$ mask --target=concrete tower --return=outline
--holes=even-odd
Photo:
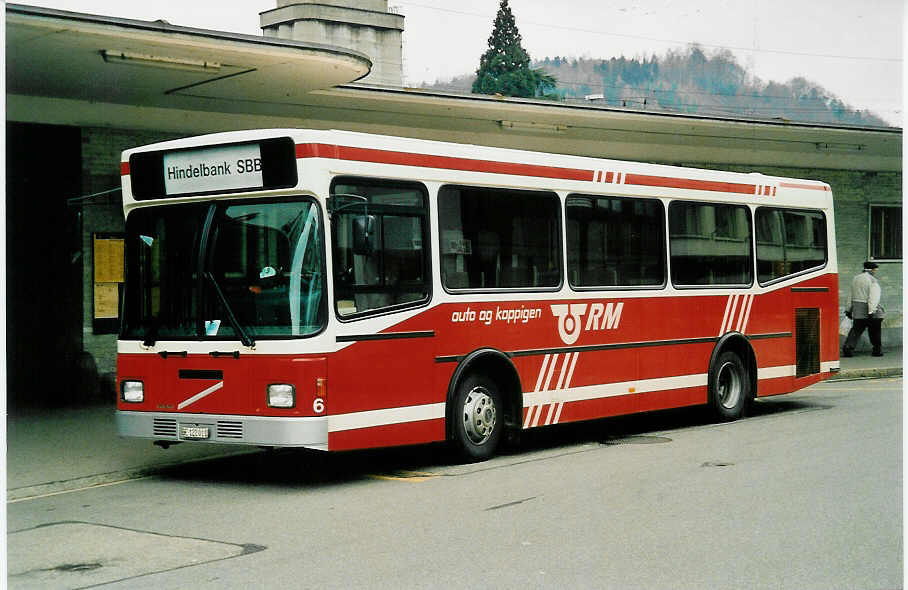
[[[379,85],[402,86],[403,79],[402,56],[402,34],[404,27],[404,16],[389,11],[387,0],[277,0],[277,8],[260,14],[260,22],[265,36],[332,45],[351,49],[367,55],[373,62],[371,73],[360,81]]]

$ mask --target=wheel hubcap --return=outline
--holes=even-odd
[[[497,415],[493,399],[484,387],[474,387],[466,396],[463,412],[463,422],[466,435],[474,444],[481,445],[488,441],[492,434],[496,425]]]
[[[742,393],[742,376],[736,365],[730,362],[727,362],[720,367],[717,377],[717,390],[719,402],[722,406],[728,409],[732,409],[737,405]]]

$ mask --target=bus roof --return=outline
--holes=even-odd
[[[577,183],[592,183],[597,192],[604,190],[648,194],[655,196],[690,198],[698,194],[785,198],[786,204],[828,208],[832,206],[831,187],[820,181],[766,175],[755,172],[746,173],[528,151],[336,130],[278,129],[262,129],[211,134],[157,143],[124,151],[121,161],[121,173],[124,179],[124,206],[134,197],[126,178],[133,172],[134,155],[152,153],[165,154],[186,153],[228,146],[238,146],[288,137],[293,147],[293,157],[297,162],[314,158],[338,160],[350,163],[381,164],[406,167],[411,178],[434,177],[439,171],[454,173],[463,181],[462,173],[476,173],[514,180],[518,177],[538,179],[566,190],[579,190]],[[279,187],[266,184],[264,188],[290,188],[283,185]]]

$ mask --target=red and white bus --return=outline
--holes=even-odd
[[[449,440],[468,460],[492,456],[504,432],[617,415],[700,404],[710,406],[719,420],[736,420],[753,398],[793,392],[838,372],[838,291],[832,191],[822,182],[465,145],[336,131],[259,130],[216,134],[160,143],[123,152],[121,169],[126,226],[126,279],[118,353],[118,430],[121,435],[151,439],[164,445],[185,441],[342,450]]]

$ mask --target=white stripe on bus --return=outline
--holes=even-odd
[[[739,331],[742,333],[746,333],[747,326],[748,324],[752,306],[755,298],[755,294],[751,294],[747,304],[747,308],[742,327]]]
[[[544,409],[544,405],[542,405],[535,408],[534,409],[536,410],[534,418],[532,422],[531,427],[537,427],[541,416]]]
[[[758,369],[758,379],[769,379],[795,376],[797,367],[794,365],[787,365],[785,366],[781,366],[762,368]]]
[[[621,396],[705,386],[708,382],[708,374],[692,374],[688,375],[567,388],[558,390],[527,392],[523,394],[523,407],[529,409],[524,429],[531,423],[538,423],[546,406],[550,405],[556,409],[550,423],[546,417],[545,424],[558,424],[565,403],[602,399]],[[329,432],[334,432],[445,418],[445,402],[366,411],[329,416]],[[758,380],[796,376],[796,365],[758,368]],[[821,363],[821,371],[826,372],[839,367],[839,362],[832,361]],[[576,355],[565,382],[569,384]]]
[[[558,421],[561,420],[561,411],[563,407],[564,409],[564,402],[562,402],[558,404],[558,410],[555,414],[555,424],[558,424]]]
[[[445,418],[445,402],[429,404],[363,411],[329,416],[329,432],[336,432],[380,426]]]
[[[744,295],[743,298],[738,316],[738,319],[735,330],[742,333],[742,325],[743,323],[748,301],[749,301],[750,297],[749,295]]]
[[[722,334],[723,334],[731,330],[731,326],[734,321],[735,314],[739,300],[740,295],[736,294],[732,296],[731,309],[729,313],[728,321],[723,328]]]
[[[720,327],[719,334],[720,338],[725,333],[725,329],[728,319],[733,297],[733,295],[729,295],[724,313],[723,319]]]
[[[543,388],[543,390],[548,390],[551,383],[552,378],[555,367],[557,364],[559,354],[555,353],[552,358],[547,375]]]
[[[180,410],[196,402],[220,389],[224,386],[224,382],[221,381],[190,397],[177,405],[177,409]]]
[[[752,306],[755,296],[754,294],[730,294],[728,298],[721,326],[718,335],[720,337],[732,330],[734,325],[734,330],[741,333],[746,333],[747,326],[749,321]]]
[[[541,387],[544,374],[551,356],[550,354],[546,354],[544,357],[541,369],[535,386],[534,391],[539,391]]]
[[[836,370],[840,369],[840,361],[831,361],[827,362],[821,362],[821,373],[831,372],[832,370]]]
[[[569,388],[579,352],[574,352],[566,354],[559,373],[559,377],[555,389],[559,390]],[[558,354],[555,354],[550,365],[548,361],[551,355],[546,355],[543,362],[534,392],[545,391],[549,389],[557,361]],[[547,404],[530,406],[523,424],[523,428],[537,427]],[[555,403],[550,405],[544,425],[557,424],[561,414],[563,403]],[[542,384],[542,375],[547,372],[545,368],[549,368],[544,386]]]
[[[544,425],[548,425],[552,424],[553,417],[555,413],[556,406],[561,404],[550,404],[547,416]]]
[[[561,389],[570,385],[564,383],[568,372],[568,367],[574,355],[580,353],[568,353],[565,357],[564,361],[562,365],[558,382],[555,389]]]
[[[544,405],[552,403],[560,403],[591,400],[650,392],[702,386],[707,385],[707,374],[696,374],[682,376],[594,385],[558,390],[524,393],[524,407]]]

